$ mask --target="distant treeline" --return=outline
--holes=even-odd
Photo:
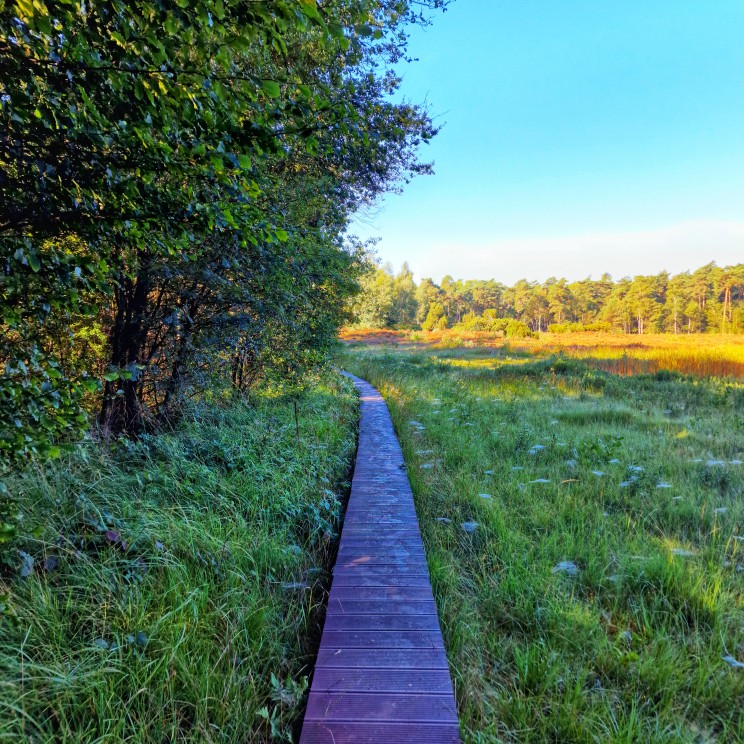
[[[356,298],[353,310],[358,324],[373,327],[429,330],[455,327],[517,335],[542,331],[565,332],[598,330],[631,333],[696,333],[711,332],[744,333],[744,263],[722,268],[710,263],[694,271],[671,276],[667,273],[614,280],[606,273],[598,280],[586,279],[572,282],[562,279],[551,278],[541,283],[522,279],[510,287],[494,280],[456,280],[447,275],[439,285],[426,277],[417,285],[407,264],[396,275],[390,265],[372,265],[364,280],[362,294]]]

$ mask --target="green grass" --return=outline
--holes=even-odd
[[[744,742],[744,670],[728,664],[724,655],[744,661],[744,467],[731,461],[744,459],[744,385],[739,381],[687,379],[672,372],[621,379],[571,359],[498,359],[489,350],[431,354],[350,349],[343,358],[344,367],[375,384],[388,400],[410,474],[455,686],[465,742]],[[463,531],[462,522],[478,522],[474,533]]]
[[[292,406],[263,394],[250,405],[235,398],[195,404],[176,430],[110,449],[89,441],[77,454],[44,469],[32,469],[8,482],[22,509],[24,538],[6,558],[13,568],[0,576],[0,742],[246,742],[288,739],[302,712],[304,690],[317,647],[318,626],[343,493],[355,445],[357,406],[353,386],[336,374],[304,397],[299,406],[301,437],[297,443]],[[28,576],[18,576],[25,562]]]

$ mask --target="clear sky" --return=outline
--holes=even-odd
[[[615,278],[666,269],[674,273],[715,261],[720,265],[744,262],[744,0],[455,0],[446,13],[436,15],[432,28],[412,33],[411,52],[419,61],[401,68],[404,97],[417,103],[426,100],[442,131],[421,155],[435,162],[436,175],[417,179],[400,195],[387,195],[375,210],[359,215],[350,232],[361,237],[379,237],[378,256],[398,268],[407,259],[418,277],[492,278],[509,283],[521,277],[542,280],[553,275],[576,279],[609,271]]]

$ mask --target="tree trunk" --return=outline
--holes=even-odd
[[[181,326],[174,361],[171,368],[171,374],[166,385],[165,397],[158,413],[159,420],[164,420],[168,418],[172,404],[172,400],[183,383],[184,371],[191,345],[194,321],[197,311],[197,300],[191,300],[185,304],[185,312]]]
[[[110,366],[115,369],[129,369],[132,373],[131,379],[122,379],[105,382],[103,398],[99,419],[99,423],[106,432],[112,435],[126,434],[133,435],[140,434],[144,427],[143,409],[138,395],[139,381],[135,365],[139,362],[147,335],[145,318],[151,281],[148,269],[143,266],[134,281],[127,279],[124,287],[118,288],[115,294],[116,309],[114,322],[109,335],[110,352]]]

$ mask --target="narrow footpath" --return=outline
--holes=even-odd
[[[361,395],[361,416],[359,444],[350,497],[334,571],[327,614],[301,736],[300,744],[458,744],[460,740],[454,695],[412,495],[402,455],[384,398],[367,382],[350,376]]]

